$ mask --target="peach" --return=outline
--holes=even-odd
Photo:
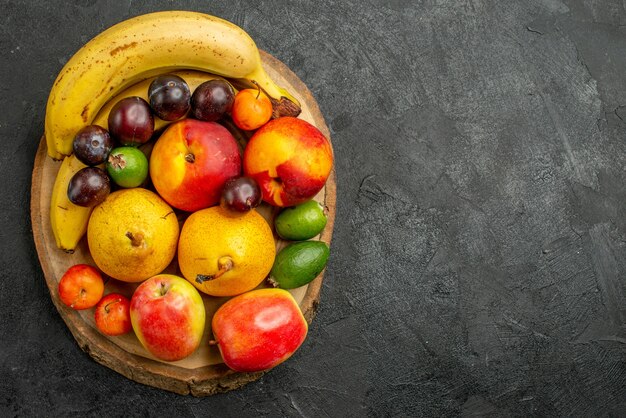
[[[224,362],[231,369],[242,372],[251,372],[269,369],[285,361],[301,346],[307,335],[308,325],[296,302],[289,292],[281,289],[258,289],[240,295],[228,301],[218,309],[212,320],[212,330]]]
[[[333,153],[331,145],[327,138],[313,125],[301,119],[293,117],[282,117],[269,122],[256,131],[248,143],[244,151],[243,164],[245,176],[253,177],[259,184],[263,194],[263,200],[272,205],[283,207],[296,205],[312,198],[323,188],[332,168],[333,162]]]
[[[219,202],[223,185],[229,179],[241,174],[241,157],[236,140],[226,128],[215,122],[205,122],[186,118],[169,126],[156,142],[152,151],[150,161],[150,177],[159,195],[173,207],[190,212],[215,205]]]

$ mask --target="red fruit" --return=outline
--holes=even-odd
[[[253,178],[258,182],[263,194],[263,200],[272,205],[282,207],[293,206],[313,198],[324,186],[332,168],[333,160],[333,152],[329,141],[317,128],[304,120],[292,117],[280,117],[269,122],[255,132],[249,141],[244,152],[243,163],[245,175]]]
[[[258,289],[240,295],[230,300],[220,307],[213,317],[212,324],[213,333],[225,364],[233,370],[244,372],[251,372],[269,369],[281,363],[290,357],[300,346],[306,337],[308,325],[296,302],[289,292],[281,289]]]
[[[199,346],[203,335],[206,318],[205,308],[202,298],[194,286],[181,277],[167,274],[160,274],[145,281],[137,287],[132,297],[130,306],[131,322],[135,334],[143,346],[153,355],[161,360],[170,361],[180,360],[192,354]]]
[[[157,141],[152,151],[149,167],[152,181],[159,195],[173,207],[187,211],[194,211],[214,205],[219,202],[223,186],[227,180],[240,174],[241,170],[241,158],[236,140],[226,128],[215,122],[204,122],[191,119],[186,119],[170,125]]]
[[[132,328],[130,316],[130,302],[128,298],[118,293],[111,293],[102,298],[95,308],[95,324],[101,333],[111,336],[117,336],[129,332]]]
[[[102,297],[104,290],[104,283],[100,272],[94,267],[84,264],[78,264],[69,268],[64,274],[59,282],[58,290],[61,301],[67,306],[76,310],[81,310],[90,308],[96,305]]]

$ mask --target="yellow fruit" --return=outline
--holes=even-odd
[[[170,206],[154,193],[142,188],[134,188],[117,191],[109,195],[106,200],[95,208],[89,220],[87,235],[90,252],[97,266],[106,274],[118,280],[129,282],[138,282],[162,272],[169,264],[174,257],[179,233],[179,227],[176,215]]]
[[[246,292],[258,286],[267,276],[272,267],[275,255],[275,244],[271,229],[263,217],[254,210],[242,215],[233,215],[219,206],[215,206],[195,212],[185,222],[182,229],[178,246],[178,263],[183,276],[199,290],[213,296],[231,296]]]

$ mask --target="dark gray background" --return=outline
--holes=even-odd
[[[119,416],[123,415],[268,416],[626,416],[626,2],[617,0],[315,1],[95,1],[36,2],[1,0],[0,157],[1,200],[0,355],[0,415]],[[97,364],[79,349],[52,304],[34,248],[29,221],[29,186],[35,152],[43,127],[45,102],[52,83],[65,61],[84,43],[111,24],[141,13],[170,8],[194,9],[220,16],[243,26],[263,48],[288,65],[311,88],[331,129],[335,152],[339,199],[331,257],[323,289],[321,308],[304,345],[291,360],[239,391],[202,399],[180,396],[137,384]]]

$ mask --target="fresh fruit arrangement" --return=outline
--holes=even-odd
[[[287,360],[305,341],[308,325],[293,293],[309,284],[325,269],[330,253],[328,244],[316,239],[326,228],[328,213],[317,199],[330,177],[334,158],[330,141],[316,126],[300,117],[301,105],[292,93],[277,85],[266,72],[253,40],[239,27],[218,18],[198,13],[177,11],[154,13],[133,18],[110,28],[91,40],[68,61],[52,87],[46,111],[45,134],[48,156],[61,162],[50,196],[50,225],[59,253],[72,260],[71,253],[86,242],[92,265],[70,263],[57,288],[61,301],[71,309],[92,312],[93,324],[105,338],[136,338],[146,352],[138,354],[164,362],[178,362],[203,350],[213,350],[230,369],[239,372],[263,372]]]

